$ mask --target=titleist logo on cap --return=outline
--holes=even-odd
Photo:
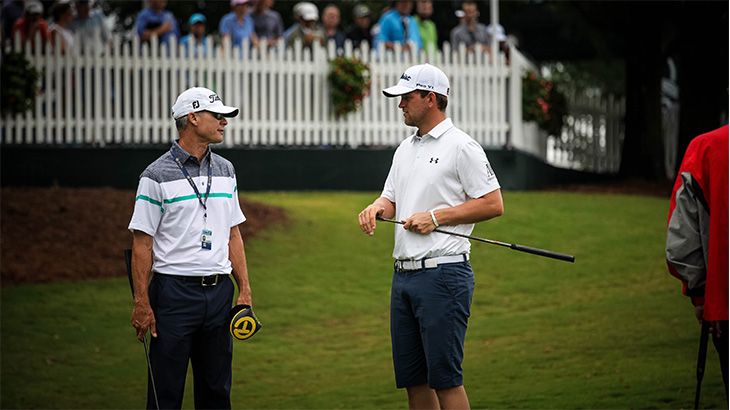
[[[192,112],[207,111],[222,114],[227,117],[235,117],[238,113],[238,108],[224,105],[220,97],[213,91],[203,87],[193,87],[180,94],[176,100],[172,108],[172,115],[174,119],[180,118]]]
[[[449,81],[446,75],[438,68],[429,64],[423,64],[410,67],[400,76],[400,79],[396,85],[382,90],[387,97],[394,97],[406,94],[415,90],[421,90],[430,91],[448,97],[450,88]]]

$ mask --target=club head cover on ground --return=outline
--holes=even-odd
[[[256,317],[250,305],[237,305],[232,307],[230,311],[231,322],[230,327],[230,332],[235,339],[242,340],[246,340],[258,332],[262,325]]]

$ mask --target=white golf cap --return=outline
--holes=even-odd
[[[507,39],[505,32],[505,31],[502,25],[498,25],[497,28],[497,32],[496,36],[498,41],[501,42],[506,41]],[[486,28],[486,31],[489,36],[492,36],[494,31],[493,27],[490,23]]]
[[[313,21],[318,19],[319,15],[318,10],[316,5],[312,3],[307,2],[302,4],[301,4],[298,10],[301,18],[306,21]]]
[[[441,70],[436,67],[429,64],[411,66],[402,75],[397,85],[382,90],[383,94],[388,97],[396,97],[410,92],[416,90],[424,90],[433,92],[448,97],[450,87],[448,78]]]
[[[239,110],[238,108],[224,105],[218,95],[213,91],[203,87],[194,87],[185,91],[178,96],[172,107],[172,113],[173,119],[178,119],[192,112],[209,111],[215,113],[222,114],[227,117],[234,117],[238,115]]]

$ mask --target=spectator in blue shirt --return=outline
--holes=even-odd
[[[241,49],[244,39],[248,39],[253,47],[258,47],[258,37],[255,32],[255,28],[253,18],[248,14],[249,8],[249,0],[232,0],[231,5],[232,11],[221,18],[219,25],[219,33],[223,39],[228,38],[231,42],[234,48]]]
[[[413,1],[409,0],[405,1],[402,0],[394,2],[394,9],[382,15],[378,23],[379,31],[373,41],[373,46],[376,47],[382,42],[385,46],[386,50],[393,50],[396,43],[401,43],[403,51],[411,51],[409,42],[413,42],[418,49],[412,51],[416,51],[422,48],[422,43],[418,24],[414,17],[410,15],[413,8]]]
[[[197,57],[199,56],[206,57],[208,48],[207,46],[208,40],[206,36],[206,17],[200,13],[195,13],[190,18],[188,22],[190,33],[180,39],[180,46],[185,50],[185,57],[189,57],[189,48],[192,41],[193,53],[193,57]]]
[[[81,51],[92,55],[96,53],[103,54],[113,46],[111,41],[112,35],[111,31],[104,21],[105,19],[104,13],[99,9],[91,9],[91,0],[75,0],[76,15],[68,28],[77,35],[80,43],[77,48]]]
[[[253,12],[250,14],[254,22],[255,32],[259,39],[266,38],[268,47],[273,47],[281,40],[284,30],[282,17],[278,12],[271,9],[273,5],[274,0],[253,0]]]
[[[168,0],[149,0],[149,6],[141,11],[137,16],[136,25],[136,30],[142,42],[148,42],[153,35],[157,35],[160,45],[164,44],[169,47],[170,36],[174,36],[179,39],[180,37],[180,31],[175,17],[172,12],[164,10]]]

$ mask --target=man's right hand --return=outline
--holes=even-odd
[[[156,328],[156,323],[153,311],[148,302],[145,304],[135,304],[132,314],[131,322],[137,331],[137,337],[142,342],[149,328],[153,337],[157,337]]]
[[[376,217],[383,214],[385,212],[385,208],[376,204],[372,204],[364,209],[359,215],[359,223],[361,228],[363,232],[371,236],[374,235],[374,231],[376,227]]]

